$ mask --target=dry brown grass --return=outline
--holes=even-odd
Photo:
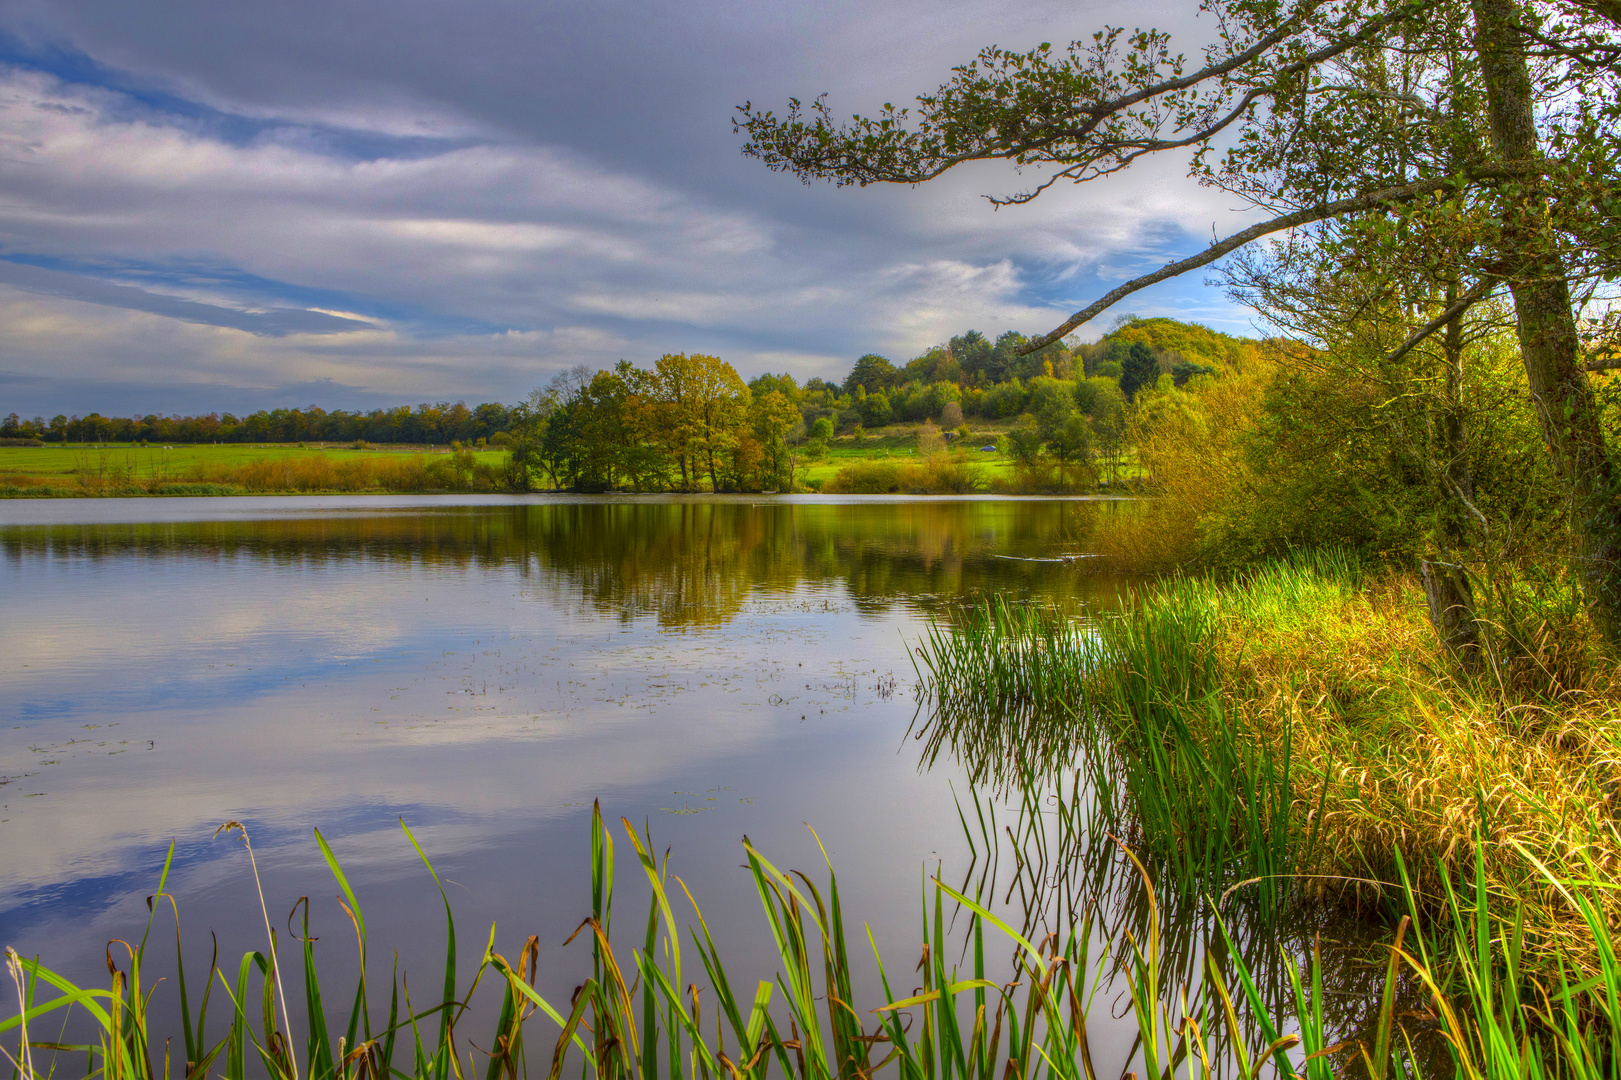
[[[1477,674],[1462,673],[1440,650],[1417,582],[1387,574],[1358,589],[1327,581],[1295,603],[1243,603],[1243,590],[1224,590],[1213,648],[1233,706],[1278,743],[1292,729],[1293,753],[1311,777],[1295,793],[1295,813],[1305,821],[1322,812],[1316,864],[1306,872],[1397,883],[1401,873],[1397,853],[1419,892],[1439,898],[1443,877],[1457,882],[1473,876],[1478,842],[1495,910],[1511,912],[1523,903],[1529,953],[1574,959],[1591,970],[1593,943],[1576,907],[1550,885],[1538,862],[1564,881],[1595,881],[1613,920],[1621,916],[1621,835],[1615,825],[1614,802],[1621,777],[1621,687],[1616,662],[1583,619],[1527,642],[1494,636],[1493,658]],[[1318,890],[1350,900],[1369,897],[1365,883],[1323,881]]]

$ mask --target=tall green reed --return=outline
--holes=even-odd
[[[1142,888],[1141,919],[1100,927],[1100,907],[1083,903],[1049,926],[1037,922],[997,901],[995,871],[954,888],[937,875],[925,880],[914,985],[896,984],[867,931],[883,1003],[858,1003],[859,976],[835,872],[828,861],[824,888],[804,872],[783,872],[745,840],[746,864],[775,946],[778,974],[739,995],[703,914],[646,833],[620,821],[650,888],[646,925],[631,924],[631,943],[614,942],[614,829],[592,811],[591,907],[570,940],[590,934],[590,971],[564,1007],[556,1007],[535,989],[538,937],[526,938],[514,965],[496,950],[494,927],[466,986],[457,980],[455,923],[446,897],[446,978],[431,1004],[414,1005],[398,970],[388,978],[386,1020],[373,1020],[365,917],[332,848],[317,835],[356,934],[361,970],[348,1009],[323,993],[306,920],[298,934],[304,981],[301,1017],[290,1014],[280,994],[277,936],[242,957],[233,983],[212,957],[201,996],[194,995],[177,934],[176,959],[186,1064],[155,1055],[147,945],[157,908],[169,895],[167,859],[146,929],[112,969],[109,990],[82,988],[38,962],[7,952],[20,1010],[0,1023],[0,1037],[15,1032],[17,1053],[4,1049],[19,1080],[42,1080],[65,1055],[86,1055],[86,1076],[151,1080],[172,1075],[367,1080],[500,1080],[534,1075],[717,1080],[771,1075],[835,1080],[891,1075],[910,1080],[1099,1079],[1094,1024],[1121,987],[1136,1042],[1123,1065],[1155,1080],[1257,1080],[1268,1067],[1281,1078],[1332,1080],[1355,1067],[1374,1079],[1424,1075],[1426,1060],[1402,1022],[1414,1003],[1399,1001],[1401,984],[1417,984],[1445,1050],[1429,1070],[1475,1080],[1556,1077],[1615,1080],[1621,1065],[1616,1023],[1621,977],[1610,933],[1584,882],[1547,879],[1581,914],[1606,960],[1599,979],[1537,985],[1519,972],[1518,917],[1494,913],[1480,862],[1469,895],[1454,895],[1449,932],[1429,937],[1411,887],[1408,918],[1383,950],[1387,960],[1370,1037],[1347,1041],[1329,1027],[1322,951],[1304,956],[1251,939],[1246,950],[1280,975],[1289,993],[1269,993],[1231,923],[1220,922],[1195,971],[1171,960],[1150,868],[1122,844],[1113,847]],[[1001,822],[961,814],[978,861],[1009,836],[1012,879],[1056,881],[1031,845],[1054,844],[1046,859],[1062,860],[1080,814],[1057,799],[1032,793]],[[69,1046],[38,1037],[38,1021],[48,1014],[76,1006],[90,1019],[100,1041]],[[494,1027],[480,1043],[464,1034],[476,991],[487,981],[496,1000]],[[209,1001],[216,984],[230,999],[223,1030],[210,1032]],[[695,920],[683,936],[675,911],[676,889],[691,903]],[[681,953],[690,946],[704,972],[689,982]],[[295,1021],[306,1035],[301,1058],[290,1051]],[[430,874],[439,879],[415,838],[405,831]],[[544,1013],[545,1029],[531,1038],[528,1028]]]
[[[1278,739],[1233,710],[1210,648],[1224,589],[1212,582],[1177,577],[1122,599],[1117,611],[1083,623],[1046,608],[994,598],[967,610],[953,623],[932,622],[912,654],[924,692],[915,728],[930,762],[947,750],[964,762],[975,782],[1020,783],[1028,771],[1051,776],[1072,768],[1085,777],[1094,834],[1122,834],[1189,894],[1249,879],[1255,899],[1268,910],[1282,903],[1284,884],[1297,866],[1309,862],[1318,837],[1297,835],[1293,805],[1303,787],[1289,729]],[[1347,572],[1333,561],[1265,570],[1244,583],[1265,605],[1289,604],[1311,574]],[[1327,789],[1308,778],[1322,799]]]

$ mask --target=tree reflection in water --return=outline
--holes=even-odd
[[[807,503],[712,499],[568,500],[501,505],[379,508],[215,521],[23,526],[0,529],[0,555],[22,567],[31,559],[125,557],[235,559],[306,565],[351,561],[517,570],[536,591],[626,619],[653,617],[666,628],[723,625],[735,617],[751,596],[788,596],[804,586],[842,584],[859,608],[877,614],[900,602],[932,610],[960,598],[997,594],[1057,602],[1109,602],[1123,582],[1085,556],[1088,537],[1100,515],[1133,512],[1131,505],[1108,501],[1004,500]]]

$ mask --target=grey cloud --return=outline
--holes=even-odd
[[[245,311],[154,293],[136,287],[107,282],[84,276],[0,259],[0,282],[24,291],[154,314],[187,322],[240,330],[260,336],[281,337],[293,334],[333,334],[373,328],[371,323],[315,311],[288,308],[263,311]]]
[[[223,411],[244,415],[261,409],[300,408],[315,404],[327,409],[365,410],[416,404],[420,398],[369,391],[326,380],[315,380],[270,387],[234,387],[218,384],[174,384],[151,381],[100,379],[90,381],[24,374],[0,369],[0,414],[14,411],[23,416],[41,415],[48,418],[58,412],[85,414],[94,411],[104,415],[195,414]],[[482,399],[468,398],[470,404]]]

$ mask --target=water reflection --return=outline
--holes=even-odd
[[[204,561],[251,559],[286,568],[349,563],[476,569],[514,568],[561,600],[579,597],[599,611],[630,619],[652,614],[664,626],[718,625],[736,616],[751,590],[785,591],[805,582],[841,582],[852,597],[876,608],[899,601],[922,603],[986,592],[1096,597],[1111,593],[1113,582],[1096,573],[1056,572],[1052,556],[1081,549],[1097,514],[1122,512],[1114,502],[1006,501],[822,504],[665,501],[629,503],[555,503],[227,520],[36,525],[0,529],[0,552],[19,574],[50,560],[164,559],[178,557]]]
[[[0,631],[0,833],[8,872],[0,884],[0,941],[52,958],[72,976],[99,980],[105,939],[134,932],[169,838],[178,844],[173,880],[196,949],[217,929],[223,957],[257,946],[258,909],[236,844],[210,838],[226,817],[249,823],[276,912],[308,894],[320,934],[339,942],[347,932],[309,830],[318,824],[344,860],[377,941],[400,948],[402,970],[432,969],[438,901],[397,826],[405,818],[450,883],[461,924],[544,935],[542,989],[565,1001],[580,969],[558,944],[586,908],[586,824],[594,797],[668,843],[740,978],[769,975],[777,966],[737,854],[743,833],[785,867],[818,867],[823,856],[803,826],[813,822],[838,870],[846,909],[868,923],[886,959],[916,955],[919,870],[968,867],[962,890],[995,897],[1034,938],[1086,929],[1098,946],[1144,935],[1149,895],[1127,859],[1085,823],[1086,793],[999,810],[995,799],[959,816],[975,779],[1007,789],[1007,763],[1031,760],[1032,731],[1005,728],[976,743],[977,731],[916,716],[910,656],[928,617],[995,593],[1073,613],[1109,604],[1125,583],[1079,555],[1100,515],[1132,511],[1113,504],[1057,501],[759,502],[736,500],[538,501],[389,507],[373,500],[261,500],[187,507],[155,502],[64,507],[59,520],[5,524],[50,509],[0,507],[0,576],[10,614]],[[1241,901],[1222,911],[1271,1002],[1289,995],[1278,952],[1302,958],[1331,923],[1248,920]],[[1215,928],[1208,896],[1161,896],[1168,979],[1195,987]],[[1340,948],[1324,953],[1336,1029],[1354,1035],[1368,1023],[1369,952]],[[1130,1021],[1097,1036],[1130,1064]],[[1055,760],[1068,744],[1056,737],[1035,756]]]
[[[930,611],[977,593],[1111,599],[1118,585],[1105,574],[1046,559],[1076,551],[1101,506],[1053,500],[822,504],[728,500],[536,501],[391,507],[374,500],[170,500],[0,506],[0,583],[9,601],[0,650],[0,839],[8,858],[0,889],[0,939],[98,979],[105,939],[134,932],[169,838],[179,842],[173,890],[198,934],[220,929],[222,951],[256,944],[232,930],[260,922],[232,845],[207,839],[227,817],[248,822],[275,905],[332,891],[309,830],[318,824],[344,858],[373,924],[413,962],[418,919],[434,917],[413,852],[399,838],[404,816],[458,892],[458,912],[470,925],[517,918],[530,932],[577,922],[585,883],[585,819],[598,796],[610,816],[652,821],[714,921],[752,927],[759,912],[736,867],[743,833],[793,866],[821,862],[803,823],[813,822],[838,865],[847,900],[897,954],[914,948],[916,880],[911,870],[957,856],[962,845],[950,784],[964,779],[953,761],[922,772],[905,732],[914,715],[908,652]],[[746,934],[733,950],[740,968],[770,973],[769,945]]]

